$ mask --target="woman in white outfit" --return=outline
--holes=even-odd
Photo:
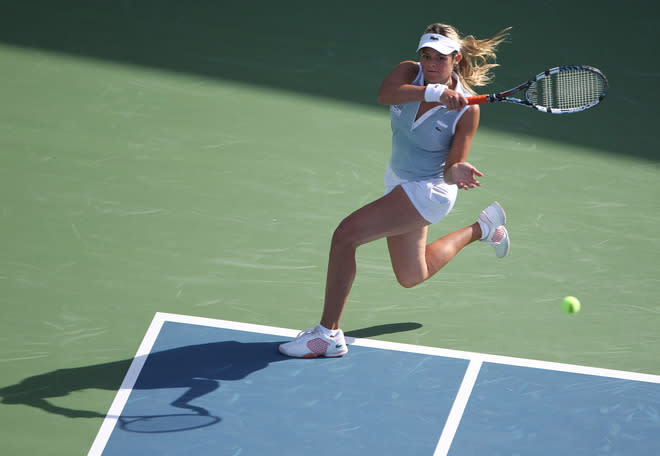
[[[474,224],[459,229],[431,242],[427,242],[428,226],[443,219],[452,209],[459,189],[470,189],[481,185],[477,178],[484,175],[466,160],[479,123],[479,105],[468,105],[466,97],[474,92],[471,87],[489,83],[496,47],[505,39],[507,28],[489,39],[479,40],[471,36],[461,38],[454,26],[436,23],[428,27],[420,39],[418,49],[420,61],[402,61],[382,82],[378,95],[379,103],[390,106],[392,133],[392,155],[386,171],[384,196],[354,212],[342,221],[334,232],[330,249],[324,306],[320,324],[299,334],[297,338],[280,346],[281,353],[295,357],[342,357],[348,350],[339,323],[356,274],[356,250],[361,245],[386,236],[392,265],[398,282],[405,287],[412,287],[430,278],[443,267],[462,249],[479,239],[493,246],[498,257],[504,257],[508,252],[510,244],[508,232],[504,226],[506,219],[504,211],[497,201],[482,211]]]

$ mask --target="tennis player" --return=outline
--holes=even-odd
[[[385,173],[385,195],[351,214],[340,223],[333,235],[330,249],[323,314],[319,325],[301,332],[295,340],[279,345],[280,352],[291,357],[341,357],[349,351],[339,325],[356,273],[356,250],[360,245],[386,237],[392,265],[398,282],[405,287],[412,287],[430,278],[450,261],[461,249],[480,239],[494,248],[497,257],[507,256],[510,244],[508,232],[504,226],[506,219],[504,210],[496,201],[481,212],[475,223],[452,232],[427,244],[428,225],[441,221],[453,208],[459,189],[471,189],[481,185],[478,178],[484,175],[466,160],[479,123],[480,107],[467,105],[466,96],[473,93],[472,86],[481,86],[490,82],[496,48],[506,38],[507,28],[489,39],[478,40],[471,36],[461,38],[454,27],[440,23],[429,26],[421,37],[417,49],[420,61],[403,61],[384,79],[378,93],[378,102],[390,107],[392,138],[392,154]]]

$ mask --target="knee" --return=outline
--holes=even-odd
[[[409,289],[414,287],[418,285],[424,281],[424,278],[412,275],[397,274],[395,273],[397,281],[403,288]]]
[[[349,218],[346,218],[338,225],[333,234],[332,239],[332,248],[356,250],[358,246],[362,244],[356,224]]]

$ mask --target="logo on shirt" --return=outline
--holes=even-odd
[[[436,130],[439,132],[441,132],[449,126],[445,123],[437,119],[435,129]]]

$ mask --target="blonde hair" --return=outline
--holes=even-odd
[[[506,40],[509,31],[512,27],[507,27],[488,39],[478,39],[471,35],[461,37],[457,29],[450,25],[440,23],[436,23],[428,26],[424,33],[434,33],[446,36],[460,43],[462,58],[457,64],[456,71],[463,85],[469,92],[475,93],[471,86],[483,86],[489,84],[493,78],[491,70],[499,65],[493,62],[496,60],[496,49],[499,44]]]

